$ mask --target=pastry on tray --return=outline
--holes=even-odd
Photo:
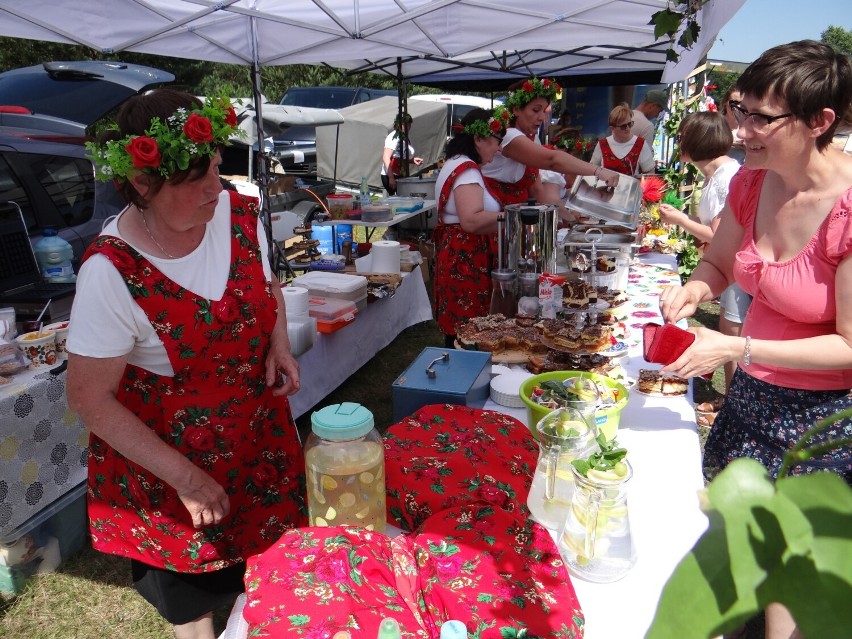
[[[658,370],[640,369],[637,384],[637,388],[640,392],[652,395],[671,396],[681,396],[686,394],[688,389],[688,380],[673,374],[662,373]]]

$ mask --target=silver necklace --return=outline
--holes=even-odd
[[[148,226],[144,210],[139,209],[146,231],[151,239],[154,243],[161,251],[164,254],[171,259],[176,259],[176,257],[167,251],[156,239],[151,232]]]

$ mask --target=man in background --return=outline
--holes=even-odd
[[[663,111],[667,109],[668,97],[664,90],[653,89],[648,91],[643,99],[633,111],[634,124],[632,131],[634,135],[644,138],[647,144],[653,147],[655,132],[655,125],[651,120],[656,119]]]

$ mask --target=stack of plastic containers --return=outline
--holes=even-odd
[[[293,356],[297,357],[311,348],[314,342],[314,336],[317,330],[317,320],[309,315],[309,296],[307,290],[301,287],[287,286],[282,288],[285,302],[287,322],[287,330]]]

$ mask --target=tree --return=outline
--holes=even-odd
[[[829,45],[837,51],[848,55],[852,55],[852,31],[843,28],[838,26],[830,25],[826,30],[822,32],[821,37],[822,42]]]

